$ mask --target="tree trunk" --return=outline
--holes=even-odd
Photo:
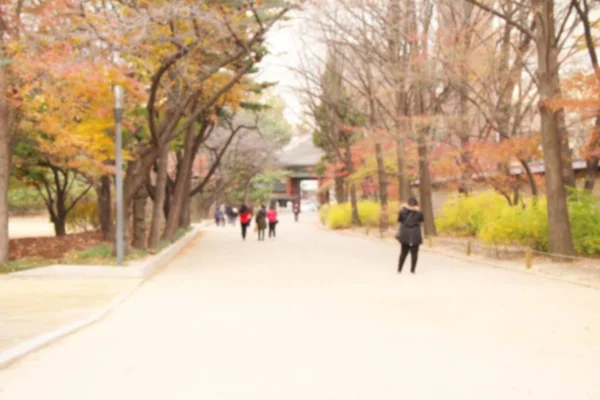
[[[132,225],[133,207],[134,199],[129,202],[124,202],[124,216],[123,227],[124,231],[123,234],[124,252],[125,256],[129,254],[131,250],[132,240]]]
[[[537,185],[534,178],[533,174],[528,164],[525,160],[524,160],[519,159],[521,160],[519,160],[525,171],[527,175],[531,190],[531,193],[534,198],[538,198],[538,192]]]
[[[406,202],[410,196],[410,183],[406,172],[405,151],[405,144],[403,138],[398,138],[396,141],[396,152],[398,172],[398,196],[399,201],[402,203]],[[397,135],[402,134],[397,131]]]
[[[350,185],[350,195],[352,214],[352,225],[356,226],[360,226],[360,218],[358,212],[358,204],[356,184],[352,183]],[[345,155],[346,157],[345,162],[348,173],[350,175],[354,174],[354,169],[351,151],[350,144],[350,140],[346,134],[344,138],[345,150]]]
[[[145,186],[139,189],[134,200],[133,209],[133,231],[134,235],[133,240],[133,247],[137,249],[144,250],[146,247],[146,208],[148,195],[149,194]]]
[[[559,123],[558,114],[548,103],[559,93],[558,82],[558,63],[554,24],[554,2],[550,0],[532,0],[533,7],[537,28],[534,33],[537,47],[538,69],[538,76],[540,95],[540,105],[541,129],[545,168],[545,178],[547,190],[547,206],[549,225],[549,248],[551,252],[563,255],[570,255],[574,254],[567,203],[563,171],[561,135],[558,127]]]
[[[183,229],[188,229],[191,224],[191,204],[193,197],[189,195],[191,190],[192,170],[188,176],[188,177],[184,183],[184,190],[185,196],[183,200],[181,213],[179,221],[179,227]]]
[[[193,124],[186,133],[184,145],[184,153],[180,168],[176,179],[172,202],[164,233],[162,237],[171,241],[178,228],[182,211],[184,207],[184,202],[189,201],[189,181],[191,178],[191,170],[193,165],[194,151],[193,153],[194,137]]]
[[[598,157],[597,149],[600,145],[600,114],[598,114],[595,121],[595,125],[588,146],[588,152],[590,153],[586,158],[586,164],[587,176],[585,182],[585,190],[591,193],[595,186],[596,177],[598,170],[598,165],[600,161],[600,157]]]
[[[335,192],[336,200],[337,204],[341,204],[347,202],[348,198],[345,188],[344,178],[342,177],[335,177],[334,181],[335,185]]]
[[[66,215],[64,215],[56,214],[52,221],[54,226],[55,234],[58,237],[65,236],[67,232],[66,231]]]
[[[156,249],[158,245],[160,237],[160,230],[162,222],[163,213],[163,209],[167,195],[166,191],[167,189],[167,173],[169,148],[165,147],[161,152],[158,163],[158,167],[153,206],[153,210],[148,247],[151,249]]]
[[[97,206],[98,218],[104,240],[110,240],[112,231],[112,215],[111,181],[109,175],[103,175],[100,180],[99,184],[95,188],[97,195]]]
[[[134,200],[138,190],[147,183],[147,178],[148,174],[146,170],[145,179],[139,178],[134,180],[133,175],[141,173],[139,167],[139,161],[135,161],[130,163],[127,169],[127,177],[124,181],[123,206],[123,236],[124,252],[126,256],[131,251],[132,238],[131,233]],[[130,193],[134,190],[136,191],[132,194]],[[151,166],[148,166],[148,170],[152,167]],[[143,185],[138,182],[144,182]]]
[[[6,67],[0,67],[0,264],[8,262],[9,258],[9,239],[8,224],[9,216],[8,193],[10,181],[10,170],[12,154],[11,149],[10,114],[8,100],[6,97],[7,86],[6,77]]]
[[[419,191],[421,207],[424,215],[424,230],[426,236],[433,236],[437,235],[434,216],[432,197],[432,185],[429,168],[427,134],[428,136],[430,127],[427,125],[420,128],[416,129],[419,161]],[[426,117],[428,113],[426,102],[426,97],[428,94],[426,83],[421,82],[417,79],[415,84],[414,107],[416,116],[422,117]],[[427,37],[431,15],[426,15],[424,23],[424,31],[420,33],[424,38],[421,45],[416,39],[412,45],[412,50],[413,56],[421,57],[425,60],[428,56]],[[410,2],[411,9],[410,12],[411,23],[415,32],[417,32],[416,6],[414,0]],[[469,139],[464,131],[461,139]],[[424,73],[420,70],[416,75]],[[461,114],[461,120],[465,117]]]
[[[57,181],[56,188],[56,212],[55,217],[53,222],[56,236],[65,236],[67,232],[66,231],[66,194],[64,190]],[[67,180],[67,177],[64,177],[65,181]],[[66,181],[64,185],[66,188]],[[56,170],[53,172],[57,173]]]
[[[398,191],[398,198],[400,202],[406,202],[410,196],[409,180],[406,171],[404,135],[401,118],[406,115],[406,107],[405,72],[406,65],[402,62],[400,57],[402,36],[400,28],[402,24],[402,14],[400,0],[389,0],[389,25],[391,29],[389,43],[390,57],[395,87],[395,119],[394,124],[396,139],[396,151]]]
[[[169,183],[169,178],[167,174],[167,182],[165,190],[165,197],[163,207],[163,212],[165,223],[168,218],[171,206],[172,199],[174,187],[174,183],[170,182]]]
[[[56,198],[54,202],[49,196],[50,201],[47,204],[48,209],[54,228],[55,236],[60,237],[66,235],[66,225],[65,198],[61,188],[60,182],[56,180]],[[58,173],[57,170],[53,169],[55,176]]]
[[[558,129],[561,141],[561,157],[564,185],[568,187],[575,188],[576,186],[575,173],[573,167],[573,156],[569,144],[569,133],[566,124],[564,108],[557,111],[558,115]],[[557,96],[561,97],[560,82],[557,78],[557,84],[558,92]]]
[[[419,169],[419,190],[421,207],[424,214],[424,230],[426,236],[436,236],[437,234],[435,223],[435,219],[432,198],[432,184],[429,170],[428,153],[428,149],[426,136],[428,132],[428,128],[424,128],[419,132],[418,139]]]
[[[600,162],[600,158],[596,157],[591,157],[586,160],[586,170],[587,174],[585,182],[585,190],[591,193],[593,192],[595,185],[596,178],[598,171],[598,166]]]
[[[387,178],[381,145],[378,141],[375,146],[376,159],[378,172],[379,190],[379,199],[381,207],[380,216],[380,224],[379,222],[380,233],[382,237],[388,226],[388,203],[387,182]]]
[[[191,197],[184,201],[184,203],[180,219],[179,226],[182,229],[187,230],[191,225],[191,205],[193,197]]]
[[[517,206],[519,204],[520,200],[520,192],[518,184],[515,184],[514,188],[513,186],[513,197],[512,204],[513,206]]]

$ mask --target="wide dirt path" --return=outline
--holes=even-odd
[[[27,358],[0,373],[0,399],[77,399],[335,400],[462,399],[600,399],[600,295],[599,291],[525,274],[478,266],[424,252],[417,275],[395,273],[397,246],[323,231],[306,214],[298,225],[283,217],[277,241],[241,241],[234,229],[211,230],[105,320]]]

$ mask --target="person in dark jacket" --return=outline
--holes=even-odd
[[[416,270],[419,248],[423,241],[422,236],[421,225],[424,220],[423,212],[419,208],[416,198],[409,198],[408,205],[404,205],[398,216],[398,221],[400,224],[399,232],[397,238],[401,244],[401,252],[399,260],[398,273],[401,273],[405,261],[410,251],[411,255],[411,272],[414,274]]]
[[[267,226],[266,219],[267,214],[266,211],[266,206],[262,205],[256,216],[256,222],[258,230],[258,240],[260,241],[264,241],[265,239],[265,231]]]

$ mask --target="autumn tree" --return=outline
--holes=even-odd
[[[594,104],[591,108],[596,108],[594,122],[588,142],[586,146],[585,153],[587,172],[585,183],[585,189],[591,192],[595,186],[597,172],[600,161],[600,108],[597,101],[597,89],[600,85],[600,68],[597,50],[596,36],[593,29],[597,26],[597,20],[593,20],[593,14],[598,8],[598,4],[587,0],[571,0],[571,7],[575,9],[577,14],[577,19],[583,33],[582,41],[589,56],[591,71],[583,76],[579,81],[582,85],[580,86],[581,92],[592,87],[592,95],[588,97]],[[590,110],[590,103],[579,100],[569,101],[568,97],[565,105],[578,110]]]
[[[566,184],[565,177],[565,169],[572,171],[570,157],[565,157],[565,141],[568,149],[568,141],[561,118],[564,118],[564,112],[560,109],[553,108],[549,101],[560,95],[559,62],[558,56],[560,35],[562,30],[560,24],[558,31],[556,25],[555,4],[554,0],[531,0],[530,5],[533,29],[529,26],[522,24],[512,16],[476,0],[465,0],[485,10],[502,19],[532,39],[535,44],[537,57],[537,81],[539,89],[539,110],[544,161],[546,187],[548,199],[549,237],[549,247],[551,252],[559,254],[572,255],[574,251],[567,206]]]
[[[263,4],[241,1],[220,2],[208,1],[193,3],[182,1],[165,2],[157,1],[146,7],[138,7],[133,4],[118,2],[94,9],[82,8],[84,22],[81,27],[90,33],[81,40],[99,40],[105,44],[102,49],[111,54],[116,54],[115,63],[127,68],[148,87],[146,113],[148,121],[146,133],[131,139],[127,145],[131,154],[131,160],[128,164],[125,185],[125,202],[129,220],[133,198],[139,197],[148,180],[148,173],[161,155],[164,161],[164,148],[182,136],[182,161],[175,180],[164,237],[170,239],[177,229],[182,211],[186,206],[192,161],[197,150],[214,123],[214,116],[226,97],[262,57],[265,52],[262,42],[267,31],[296,4],[285,2],[271,2]]]
[[[7,198],[10,180],[13,150],[18,138],[19,132],[20,112],[25,100],[26,91],[23,86],[28,85],[35,76],[30,71],[28,61],[39,55],[37,45],[54,41],[62,32],[58,21],[62,20],[66,21],[70,19],[68,5],[61,1],[54,1],[38,2],[26,0],[8,0],[0,4],[0,263],[6,262],[8,258],[8,202]]]

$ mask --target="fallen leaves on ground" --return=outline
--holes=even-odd
[[[101,232],[88,232],[84,233],[72,234],[60,237],[41,237],[12,239],[9,244],[10,260],[16,260],[24,258],[39,258],[57,260],[61,259],[69,252],[82,250],[101,243],[107,243],[103,240]]]

